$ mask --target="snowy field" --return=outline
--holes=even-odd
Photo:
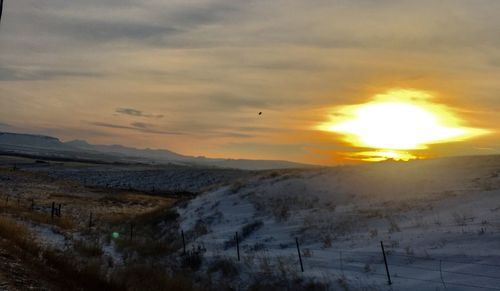
[[[181,227],[185,232],[189,249],[201,248],[209,262],[223,259],[233,261],[245,271],[235,279],[226,278],[234,287],[242,287],[253,275],[270,273],[280,276],[307,278],[338,288],[358,290],[500,290],[500,156],[483,156],[421,161],[406,163],[385,163],[312,170],[280,171],[243,180],[229,187],[224,187],[200,196],[178,210],[181,215]],[[389,286],[381,248],[381,240],[385,248],[392,285]],[[296,238],[300,246],[304,272],[301,272],[296,243]],[[240,247],[240,262],[237,262],[236,231]]]
[[[192,167],[175,165],[159,166],[129,165],[98,165],[74,163],[72,164],[65,163],[53,164],[36,164],[18,165],[21,169],[32,172],[39,172],[44,173],[55,179],[75,182],[87,186],[114,189],[119,189],[140,191],[155,194],[189,194],[194,195],[212,189],[227,185],[239,179],[253,176],[255,172],[232,169],[213,168],[205,167]]]
[[[205,167],[125,165],[41,161],[16,157],[2,157],[0,170],[1,198],[0,230],[6,239],[0,239],[0,254],[11,254],[0,266],[0,286],[20,286],[17,290],[62,284],[47,278],[42,270],[33,267],[23,256],[12,251],[20,246],[44,264],[56,255],[70,262],[76,273],[85,268],[96,268],[93,279],[134,290],[145,283],[132,275],[143,269],[159,281],[150,280],[150,290],[168,274],[188,278],[185,284],[207,290],[500,290],[500,156],[481,156],[417,161],[406,163],[389,162],[328,168],[249,171]],[[67,267],[52,261],[53,277],[58,279]],[[62,217],[51,217],[52,202],[62,205]],[[76,276],[73,287],[88,282]],[[21,231],[16,230],[8,231],[13,221]],[[186,255],[182,243],[182,232],[186,243]],[[391,283],[384,262],[385,252]],[[302,268],[298,254],[297,243],[300,249]],[[120,278],[118,285],[112,278]]]

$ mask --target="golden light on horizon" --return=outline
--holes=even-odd
[[[389,159],[397,161],[407,161],[417,159],[418,157],[408,152],[404,151],[382,150],[376,151],[366,151],[352,154],[351,159],[359,160],[369,162],[377,162],[384,161]]]
[[[354,154],[352,158],[368,161],[380,161],[389,159],[400,160],[408,160],[418,158],[406,150],[418,150],[427,149],[430,144],[462,141],[488,132],[486,130],[461,126],[463,121],[456,117],[447,106],[430,102],[433,96],[426,92],[415,90],[391,90],[384,94],[379,94],[375,96],[373,101],[362,104],[339,107],[336,116],[329,121],[318,126],[320,130],[342,134],[344,140],[355,147],[375,149],[373,150]]]

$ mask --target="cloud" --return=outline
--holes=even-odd
[[[90,122],[91,125],[101,127],[116,129],[122,129],[138,131],[144,133],[156,134],[165,135],[183,135],[183,133],[175,131],[170,131],[158,129],[151,128],[147,125],[142,123],[134,123],[130,126],[114,124],[110,123],[102,122]]]
[[[65,46],[83,47],[96,46],[103,46],[120,42],[151,47],[182,47],[194,43],[202,44],[205,40],[199,43],[196,38],[191,38],[190,34],[204,26],[224,23],[231,15],[239,13],[246,4],[223,0],[167,1],[138,1],[130,0],[122,1],[118,0],[89,1],[68,3],[62,0],[45,0],[42,6],[38,1],[29,0],[13,2],[6,13],[6,33],[8,38],[19,40],[21,35],[31,34],[39,43],[45,40],[51,40],[53,48],[59,51],[64,51],[63,47],[58,47],[58,42],[63,42]]]
[[[64,78],[64,79],[73,77],[80,78],[88,78],[97,77],[101,75],[96,72],[81,70],[69,70],[53,68],[49,69],[43,68],[26,68],[20,67],[16,68],[5,66],[0,66],[0,81],[33,81],[48,80]]]
[[[133,127],[138,128],[144,129],[148,128],[149,125],[144,123],[139,122],[135,122],[131,124]]]
[[[224,138],[252,138],[256,136],[254,135],[236,132],[223,132],[211,131],[213,132],[208,132],[200,135],[204,135],[209,136],[213,138],[221,137]]]
[[[116,112],[121,114],[133,116],[137,117],[154,118],[158,118],[156,119],[162,118],[165,116],[160,114],[156,114],[144,113],[143,111],[131,108],[118,108],[117,107]]]
[[[249,96],[241,96],[229,94],[223,94],[225,93],[219,94],[215,93],[208,96],[206,98],[215,109],[220,108],[226,112],[229,108],[233,109],[246,108],[264,108],[268,106],[271,101],[260,98],[253,97]]]
[[[325,0],[307,1],[296,0],[250,1],[218,0],[94,0],[78,1],[56,0],[11,1],[2,21],[0,51],[0,115],[5,122],[17,125],[20,120],[34,127],[41,124],[47,127],[70,126],[108,134],[113,141],[140,146],[169,147],[180,152],[208,155],[230,142],[249,144],[225,149],[235,156],[239,153],[261,153],[270,159],[301,152],[299,145],[286,151],[273,150],[275,140],[317,148],[336,137],[321,136],[312,141],[311,134],[297,134],[328,118],[329,109],[341,105],[361,103],[373,95],[394,87],[407,87],[437,92],[439,102],[476,111],[500,111],[498,72],[500,61],[500,19],[496,16],[500,6],[499,0],[479,0],[473,3],[464,0],[380,1]],[[477,115],[468,118],[483,127],[500,123],[499,114]],[[79,123],[74,116],[81,116],[79,120],[100,120],[89,126],[89,122]],[[135,132],[157,134],[153,139],[147,135],[131,134]],[[61,136],[73,136],[68,129]],[[174,139],[169,134],[183,135]]]
[[[170,131],[166,130],[158,129],[153,125],[140,122],[134,122],[129,125],[131,126],[100,122],[90,122],[91,125],[106,128],[119,129],[132,130],[144,133],[156,134],[165,135],[184,135],[188,134],[192,136],[208,137],[213,138],[251,138],[256,136],[254,135],[235,131],[231,131],[232,128],[201,131],[182,132],[178,131]]]
[[[97,20],[89,19],[73,19],[61,17],[58,22],[51,22],[47,23],[47,27],[62,34],[75,39],[80,42],[82,41],[99,43],[119,41],[120,40],[134,40],[140,42],[149,40],[153,41],[177,34],[183,30],[172,27],[157,24],[143,23],[123,20],[117,21],[102,19]]]
[[[12,129],[14,127],[10,125],[9,124],[0,122],[0,129],[4,130],[8,129]]]

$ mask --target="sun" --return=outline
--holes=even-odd
[[[463,136],[467,133],[467,129],[456,127],[448,127],[440,122],[437,114],[415,105],[411,104],[395,102],[382,102],[384,103],[367,104],[359,108],[354,119],[329,126],[331,131],[354,136],[359,144],[365,146],[374,148],[399,150],[406,149],[419,149],[424,148],[426,144],[449,140]]]
[[[366,159],[375,161],[388,159],[405,160],[416,158],[416,156],[404,151],[426,149],[430,144],[451,142],[464,140],[485,133],[485,130],[465,127],[461,126],[461,121],[446,106],[429,102],[433,95],[422,91],[412,90],[392,90],[384,94],[376,95],[372,101],[362,104],[339,107],[333,119],[318,126],[320,130],[337,133],[343,135],[344,140],[356,147],[375,149],[366,153]]]

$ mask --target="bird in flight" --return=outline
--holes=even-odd
[[[259,112],[259,115],[262,115],[262,112]]]

